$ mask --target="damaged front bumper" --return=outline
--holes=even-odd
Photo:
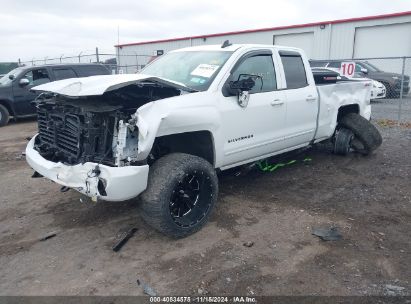
[[[71,165],[66,165],[60,162],[56,163],[45,159],[34,149],[34,144],[36,136],[31,139],[26,148],[26,159],[28,163],[32,168],[43,176],[59,184],[76,190],[90,197],[94,200],[100,199],[110,201],[123,201],[137,196],[146,189],[149,169],[149,165],[135,166],[112,167],[91,162],[87,162],[83,164]]]

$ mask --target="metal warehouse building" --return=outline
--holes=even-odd
[[[249,43],[283,45],[303,48],[311,59],[342,59],[357,58],[411,56],[411,11],[398,13],[347,19],[320,22],[232,32],[150,41],[116,45],[118,64],[125,73],[136,72],[136,65],[143,66],[149,61],[151,56],[157,56],[172,50],[185,47],[209,44],[220,44],[227,39],[233,43]],[[386,70],[398,68],[386,66]]]

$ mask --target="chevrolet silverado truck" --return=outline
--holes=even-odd
[[[156,59],[138,74],[125,74],[61,80],[35,87],[41,94],[36,100],[38,116],[38,134],[30,140],[26,149],[27,162],[35,171],[34,176],[42,176],[62,185],[62,191],[72,188],[95,200],[122,201],[139,196],[142,218],[155,229],[171,237],[184,237],[199,230],[207,221],[217,201],[218,191],[217,172],[332,139],[335,153],[344,155],[352,151],[368,155],[381,144],[382,139],[377,129],[369,122],[371,114],[370,97],[371,82],[367,81],[338,81],[335,74],[312,73],[306,56],[301,49],[268,45],[233,45],[227,42],[222,45],[192,47],[173,51]]]

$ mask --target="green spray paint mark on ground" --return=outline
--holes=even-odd
[[[269,164],[267,160],[264,160],[257,162],[257,166],[261,171],[266,172],[272,172],[280,168],[288,166],[294,164],[298,162],[297,160],[291,160],[287,162],[283,163]],[[303,159],[302,162],[311,162],[312,160],[311,158],[307,157]]]

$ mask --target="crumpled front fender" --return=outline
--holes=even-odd
[[[137,122],[136,124],[139,130],[138,153],[138,160],[143,160],[147,158],[154,143],[156,137],[188,132],[203,131],[210,131],[214,136],[218,127],[216,122],[220,121],[220,114],[214,107],[206,106],[198,106],[194,108],[174,108],[161,105],[154,102],[145,105],[139,108],[136,113],[137,117]]]

